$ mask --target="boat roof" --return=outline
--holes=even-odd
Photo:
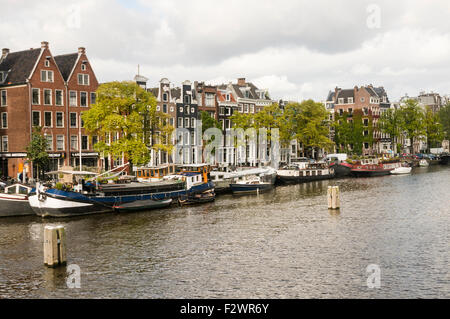
[[[88,175],[95,176],[99,174],[95,173],[86,171],[75,171],[63,170],[59,170],[57,171],[53,171],[45,173],[48,175],[71,174],[72,175]]]
[[[327,157],[328,159],[332,158],[336,158],[340,160],[346,160],[348,158],[347,154],[343,153],[339,153],[341,154],[328,154]]]

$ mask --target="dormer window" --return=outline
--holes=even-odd
[[[353,104],[354,102],[353,98],[348,98],[348,104]]]
[[[344,104],[344,98],[339,98],[338,100],[338,104]]]

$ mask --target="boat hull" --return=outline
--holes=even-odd
[[[45,192],[39,194],[35,193],[30,194],[29,199],[30,206],[37,215],[43,217],[66,217],[105,213],[113,212],[116,207],[125,206],[134,207],[145,206],[145,201],[159,201],[173,199],[177,200],[181,197],[199,193],[214,189],[212,182],[197,185],[192,187],[188,190],[179,190],[167,192],[142,194],[137,195],[117,196],[90,196],[74,192],[67,192],[54,189],[50,189]],[[141,210],[141,208],[136,209]]]
[[[5,217],[24,216],[35,215],[29,203],[27,196],[14,195],[2,194],[0,197],[0,217]]]
[[[329,168],[333,168],[335,172],[335,176],[336,178],[347,177],[351,175],[351,171],[353,167],[351,164],[347,163],[341,163],[337,164],[335,163],[331,163]]]
[[[385,169],[375,170],[356,169],[352,169],[351,174],[355,177],[374,177],[390,175],[391,169],[383,170]]]
[[[439,162],[442,165],[450,165],[450,155],[446,155],[442,156]]]
[[[122,205],[113,207],[114,210],[118,212],[131,212],[147,210],[151,210],[169,207],[172,203],[172,199],[168,199],[170,200],[157,201],[151,200],[142,201],[138,201],[127,204]]]
[[[265,184],[230,184],[231,189],[234,195],[235,194],[253,194],[267,191],[271,190],[274,186],[274,185],[269,183]]]
[[[334,175],[322,175],[318,176],[277,176],[277,181],[282,184],[287,184],[304,183],[316,181],[326,180],[334,178]]]
[[[410,167],[400,167],[402,168],[397,168],[391,171],[390,174],[395,175],[400,175],[411,174],[412,170],[412,168]]]

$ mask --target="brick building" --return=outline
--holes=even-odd
[[[85,49],[80,47],[76,53],[57,56],[53,56],[49,48],[48,42],[41,42],[41,48],[16,52],[12,52],[8,49],[3,49],[0,61],[0,81],[2,124],[0,130],[1,142],[0,162],[1,175],[15,178],[24,166],[28,176],[32,178],[33,170],[27,159],[26,148],[30,141],[33,127],[41,126],[49,144],[48,152],[51,159],[50,169],[55,169],[64,165],[79,165],[80,151],[81,146],[82,161],[83,165],[97,166],[98,154],[93,151],[93,144],[96,140],[95,136],[91,141],[81,126],[80,114],[84,111],[88,110],[91,104],[95,103],[98,81],[86,55]]]

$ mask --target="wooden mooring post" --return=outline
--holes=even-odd
[[[49,267],[54,268],[60,266],[66,265],[67,262],[66,257],[66,239],[65,228],[62,226],[46,226],[44,230],[44,264]]]
[[[328,209],[337,210],[341,209],[340,208],[340,191],[338,186],[329,186],[328,188],[327,195],[328,205]]]

